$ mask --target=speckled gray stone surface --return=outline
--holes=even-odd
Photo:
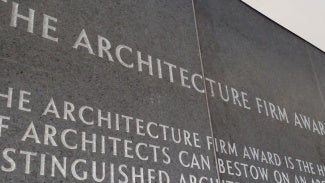
[[[121,1],[86,1],[82,0],[66,1],[47,1],[17,0],[20,14],[28,15],[27,7],[35,10],[35,20],[34,35],[26,32],[27,23],[19,19],[17,28],[9,27],[12,1],[0,2],[1,19],[0,24],[0,43],[1,93],[8,93],[8,87],[14,88],[14,103],[11,109],[6,108],[6,100],[1,98],[1,115],[9,115],[12,119],[6,123],[10,126],[8,130],[4,130],[0,141],[1,151],[5,148],[15,148],[17,152],[9,154],[16,162],[17,166],[16,170],[9,173],[0,171],[0,182],[79,182],[68,172],[65,179],[56,168],[55,177],[51,176],[50,163],[46,166],[45,176],[40,175],[39,157],[32,157],[31,170],[30,174],[25,174],[25,159],[17,153],[21,150],[53,155],[59,158],[67,157],[69,163],[78,158],[117,164],[125,164],[131,166],[164,170],[169,173],[171,182],[178,182],[182,173],[186,174],[188,180],[188,174],[216,177],[216,172],[213,166],[213,152],[203,148],[195,148],[162,140],[143,137],[132,133],[128,133],[96,127],[90,127],[79,122],[73,122],[68,120],[56,119],[54,115],[45,116],[41,115],[51,97],[55,99],[60,115],[63,115],[63,101],[68,101],[74,104],[76,108],[85,105],[105,111],[127,115],[169,126],[183,129],[207,136],[211,133],[208,117],[205,95],[169,82],[166,78],[161,79],[149,75],[146,66],[143,72],[139,72],[135,69],[128,69],[117,63],[116,58],[114,63],[94,55],[89,54],[86,48],[73,49],[73,44],[77,39],[82,29],[85,29],[96,54],[97,54],[97,34],[109,39],[113,47],[119,44],[127,45],[133,49],[133,56],[125,57],[130,62],[136,60],[136,49],[146,55],[150,54],[154,58],[163,59],[171,63],[197,73],[201,73],[201,63],[199,58],[192,5],[192,1],[135,1],[131,0]],[[150,159],[146,161],[142,161],[136,158],[132,159],[124,158],[121,151],[117,156],[112,155],[112,146],[106,147],[108,152],[104,155],[99,152],[93,153],[89,147],[86,151],[65,149],[60,142],[57,147],[36,144],[29,140],[24,143],[20,140],[32,120],[43,139],[44,124],[56,126],[58,133],[67,128],[76,129],[79,133],[84,132],[110,136],[140,142],[169,147],[172,162],[168,165],[153,160],[153,153],[148,152]],[[182,150],[211,157],[212,171],[185,168],[177,161],[178,153]],[[58,19],[56,32],[51,32],[51,35],[59,37],[59,44],[41,37],[43,12]],[[32,112],[24,112],[17,110],[19,90],[23,90],[31,92],[30,96]],[[86,166],[81,165],[77,171],[80,176],[83,170],[91,170],[91,163]],[[76,142],[80,144],[80,138],[73,136],[71,142]],[[8,167],[10,164],[2,158],[0,163]],[[94,182],[89,172],[87,182]],[[122,176],[116,174],[115,181]],[[108,168],[106,177],[110,177]],[[145,183],[148,177],[145,173]],[[135,180],[140,183],[140,178]],[[105,182],[111,180],[107,178]]]
[[[260,14],[240,1],[232,0],[197,0],[195,2],[203,64],[206,77],[214,79],[224,85],[247,93],[248,105],[252,108],[248,110],[233,104],[232,99],[228,102],[224,102],[220,98],[208,96],[214,135],[218,138],[237,143],[238,147],[249,146],[276,153],[312,162],[316,164],[324,164],[324,137],[306,130],[294,126],[295,120],[294,116],[295,112],[309,116],[316,120],[324,121],[324,106],[322,97],[324,90],[324,54],[312,46]],[[259,114],[256,107],[255,96],[286,108],[288,113],[290,124],[266,116],[263,112]],[[288,172],[293,180],[293,174],[305,176],[310,182],[313,175],[300,172],[296,165],[296,170],[288,170],[283,166],[279,167],[264,164],[259,162],[228,155],[224,153],[218,153],[218,157],[269,168],[271,174],[273,170]],[[243,182],[276,182],[269,177],[269,181],[255,180],[251,177],[239,176],[220,173],[221,179]],[[322,176],[314,176],[322,180]],[[314,77],[316,71],[318,78]],[[318,79],[321,86],[318,86]]]
[[[325,163],[324,137],[304,128],[300,128],[294,125],[294,113],[303,114],[318,122],[325,120],[325,104],[324,53],[318,50],[249,7],[237,0],[194,0],[194,8],[191,0],[179,0],[173,1],[159,0],[87,1],[83,0],[57,1],[8,0],[8,2],[0,1],[0,94],[6,94],[9,87],[14,89],[11,109],[7,107],[7,100],[0,95],[0,115],[9,116],[10,120],[3,120],[8,129],[2,127],[0,141],[0,182],[95,182],[91,173],[93,161],[106,163],[106,178],[101,182],[141,182],[140,178],[132,179],[132,166],[138,172],[144,168],[144,182],[149,182],[148,169],[160,170],[168,172],[171,183],[179,182],[183,173],[186,183],[205,183],[203,177],[207,177],[211,183],[215,183],[218,176],[213,149],[208,150],[205,137],[213,135],[217,140],[217,155],[220,178],[231,182],[275,182],[273,172],[288,173],[292,183],[295,175],[304,176],[311,182],[311,178],[323,180],[321,176],[300,171],[296,161],[294,170],[285,167],[285,158],[299,159],[321,165]],[[114,129],[115,116],[112,130],[105,126],[87,125],[78,118],[78,111],[73,112],[76,121],[71,120],[68,114],[64,115],[64,100],[73,104],[77,110],[83,106],[93,107],[94,112],[89,111],[84,114],[86,119],[96,119],[98,109],[115,114],[125,115],[144,120],[144,124],[151,122],[199,134],[201,149],[188,145],[173,143],[169,131],[165,141],[161,135],[159,139],[138,135],[136,131],[136,121],[132,119],[130,125],[131,133],[126,132],[127,125],[122,124],[119,130]],[[195,73],[215,81],[212,95],[209,80],[205,80],[206,94],[196,91],[192,85],[188,88],[182,86],[180,68],[184,69],[188,77]],[[19,18],[17,27],[10,26],[10,19],[14,2],[19,4],[19,13],[28,15],[28,8],[35,10],[34,34],[27,33],[27,22]],[[279,155],[281,166],[274,165],[268,160],[262,161],[242,158],[244,146]],[[256,97],[286,109],[289,123],[274,118],[262,108],[259,114],[256,102]],[[104,154],[100,148],[102,136],[132,141],[130,153],[134,155],[134,159],[125,156],[125,147],[120,143],[117,148],[118,152],[115,156],[113,144],[106,145]],[[256,180],[249,172],[247,178],[241,168],[241,176],[234,166],[234,162],[267,169],[269,174],[268,180],[263,180],[260,175]],[[50,31],[50,35],[59,38],[58,44],[42,37],[43,13],[57,18],[56,31]],[[135,153],[135,146],[139,142],[169,148],[168,154],[171,160],[168,164],[160,149],[157,154],[148,148],[141,151],[143,156],[148,156],[148,160],[142,160]],[[247,100],[246,109],[240,97],[241,106],[230,98],[228,103],[221,99],[218,84],[224,89],[244,95]],[[98,34],[111,42],[112,62],[104,52],[104,59],[98,56]],[[73,46],[83,28],[87,34],[94,54],[84,47],[76,49]],[[141,52],[144,60],[148,60],[148,55],[152,56],[153,72],[151,77],[148,67],[144,65],[142,73],[137,70],[137,51]],[[58,135],[53,137],[58,146],[46,145],[44,138],[45,125],[55,126]],[[119,45],[126,45],[132,49],[132,53],[123,50],[122,55],[127,64],[134,63],[134,69],[127,68],[120,64],[114,50]],[[93,152],[89,144],[82,150],[81,132],[86,132],[88,138],[97,133],[97,151]],[[31,138],[21,141],[32,121],[41,143],[37,143]],[[69,133],[67,140],[70,145],[78,144],[78,148],[74,150],[65,148],[60,136],[67,129],[74,129],[77,134]],[[32,112],[19,110],[19,98],[21,89],[31,93],[25,97],[31,102],[23,104]],[[55,101],[60,118],[54,114],[42,115],[51,98]],[[75,174],[82,176],[84,171],[88,173],[84,181],[78,180],[71,170],[71,166],[77,159],[84,159],[88,162],[78,164]],[[66,176],[62,174],[57,166],[51,164],[51,156],[56,156],[61,164],[67,158]],[[159,73],[157,57],[162,63],[167,62],[174,65],[174,81],[170,80],[168,69],[165,64]],[[223,148],[222,142],[236,143],[238,155],[226,153]],[[33,152],[30,163],[30,172],[26,172],[26,155],[21,155],[23,151]],[[200,157],[207,157],[210,161],[210,169],[204,169]],[[128,176],[128,181],[119,171],[118,166],[123,164],[127,166],[124,171]],[[187,151],[182,157],[186,165],[182,165],[179,160],[181,151]],[[115,164],[114,177],[112,180],[110,163]],[[41,166],[41,155],[46,156],[44,170]],[[224,170],[220,164],[229,160],[229,166]],[[203,82],[196,80],[198,88],[203,89]],[[160,182],[157,174],[152,182]],[[196,162],[192,157],[193,153],[198,158]],[[3,151],[12,148],[8,154]],[[192,78],[185,81],[190,84]],[[97,163],[97,170],[102,170]],[[15,168],[10,160],[15,162]]]

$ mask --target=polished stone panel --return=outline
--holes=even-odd
[[[196,0],[195,4],[202,57],[204,68],[205,76],[215,81],[213,94],[210,83],[206,82],[208,93],[208,99],[213,127],[214,136],[227,142],[236,143],[237,153],[230,153],[223,148],[223,141],[217,141],[219,169],[221,179],[242,182],[271,182],[284,181],[287,173],[291,183],[295,181],[295,176],[305,176],[308,182],[318,179],[324,180],[316,168],[316,164],[324,165],[323,141],[324,107],[308,51],[309,46],[302,40],[243,3],[235,0]],[[251,151],[253,147],[265,152],[266,159],[261,159],[261,153],[258,160],[254,160]],[[299,165],[303,166],[301,161],[313,162],[312,166],[300,169]],[[304,126],[302,118],[310,120],[311,130]],[[247,164],[247,175],[244,166],[238,164],[239,170],[235,166],[236,162]],[[218,83],[220,84],[225,100],[221,99]],[[263,177],[260,170],[268,171],[268,178]],[[286,157],[292,157],[293,168],[289,160],[286,167]],[[281,165],[276,164],[275,157],[279,157]],[[284,119],[284,107],[286,111],[288,120]],[[267,152],[271,152],[272,159],[268,158]],[[313,118],[317,127],[313,129]],[[225,94],[228,88],[229,99]],[[226,167],[233,167],[230,171]],[[294,114],[297,113],[297,121]],[[226,159],[230,161],[228,166]],[[244,151],[246,146],[248,151]],[[314,169],[315,173],[309,169]]]
[[[2,127],[1,150],[4,154],[0,159],[0,177],[3,182],[76,182],[80,181],[95,182],[94,167],[97,168],[97,179],[102,178],[102,162],[106,163],[106,177],[103,182],[115,182],[119,180],[127,182],[167,182],[164,172],[168,173],[171,182],[179,182],[182,173],[188,182],[191,175],[198,177],[206,176],[216,178],[213,151],[206,148],[205,138],[211,134],[205,95],[192,88],[182,86],[180,68],[186,69],[182,73],[201,73],[201,69],[192,4],[191,1],[87,1],[82,0],[66,1],[51,1],[11,0],[7,2],[0,1],[0,42],[1,94],[8,94],[8,88],[13,88],[12,108],[8,108],[6,98],[0,97],[1,115],[10,116],[11,120],[4,120],[4,124],[8,125],[8,129]],[[25,17],[34,12],[34,29],[28,29],[28,22],[20,17],[14,25],[11,20],[13,9],[18,4],[18,14]],[[52,39],[44,38],[44,14],[53,17],[47,22],[53,28],[45,27]],[[171,133],[172,128],[177,133],[179,128],[182,135],[181,143],[173,143]],[[97,118],[100,109],[103,118],[112,115],[110,126],[105,118],[100,126]],[[19,95],[26,97],[21,100],[24,108],[31,109],[31,112],[19,110]],[[201,165],[201,156],[210,161],[210,170]],[[149,54],[152,58],[152,72],[146,62]],[[144,63],[140,69],[138,61],[139,53]],[[116,52],[118,47],[122,49],[120,61]],[[171,80],[169,69],[173,69],[173,81]],[[144,180],[136,176],[132,174],[143,174]],[[90,141],[95,139],[93,134],[96,134],[96,146]],[[101,46],[97,43],[99,38],[103,41]],[[161,70],[159,67],[157,58],[160,58]],[[200,143],[192,140],[196,138],[200,138]],[[193,147],[195,143],[199,143],[201,147]],[[194,153],[198,159],[192,162]],[[151,133],[140,134],[149,129]],[[100,52],[100,46],[106,47]],[[115,121],[121,122],[120,127]],[[52,40],[58,37],[58,42]],[[198,86],[203,87],[202,81]],[[195,138],[193,133],[198,133]],[[95,167],[93,161],[97,162]]]

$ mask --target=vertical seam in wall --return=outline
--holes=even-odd
[[[316,72],[315,67],[312,60],[309,49],[305,44],[305,49],[307,50],[308,58],[308,59],[310,62],[312,69],[313,74],[315,78],[316,84],[316,86],[318,90],[321,100],[323,107],[324,111],[325,109],[325,103],[324,99],[320,86],[320,84],[317,73]]]
[[[209,106],[207,90],[205,79],[205,74],[204,70],[202,57],[201,50],[199,35],[198,31],[197,22],[196,12],[195,7],[194,0],[192,0],[192,4],[194,21],[195,27],[196,37],[198,49],[202,75],[204,88],[205,90],[205,96],[207,109],[209,122],[210,128],[211,132],[210,130],[212,141],[213,147],[213,151],[215,163],[214,165],[216,169],[217,177],[217,178],[220,183],[220,175],[217,166],[217,156],[215,140],[213,132],[211,115],[210,110],[210,106]]]

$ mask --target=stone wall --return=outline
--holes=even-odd
[[[144,182],[215,183],[307,182],[316,183],[325,181],[324,146],[325,125],[324,102],[325,81],[323,71],[325,67],[325,54],[238,0],[177,0],[173,1],[157,0],[87,1],[83,0],[65,1],[1,0],[0,5],[0,85],[0,177],[3,182],[125,182],[140,183]]]

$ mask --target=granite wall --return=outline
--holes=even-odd
[[[89,1],[81,0],[68,1],[42,0],[1,0],[0,5],[0,159],[0,176],[2,182],[131,182],[135,183],[150,182],[192,183],[273,182],[325,182],[324,145],[325,125],[324,104],[324,93],[325,81],[323,75],[325,54],[238,0],[178,0],[174,1],[156,0]]]

